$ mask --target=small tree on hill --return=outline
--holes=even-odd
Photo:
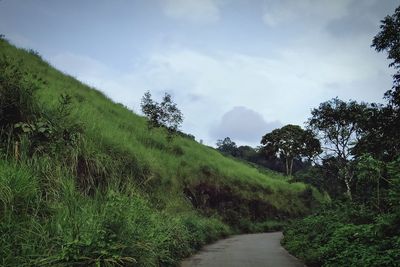
[[[149,91],[147,91],[142,98],[141,103],[141,108],[143,113],[148,119],[148,124],[149,128],[154,127],[160,127],[161,125],[161,119],[160,121],[161,112],[160,108],[157,102],[153,101],[151,97],[151,95]]]
[[[300,126],[294,125],[289,124],[279,129],[276,129],[269,133],[263,136],[261,142],[264,146],[264,150],[269,154],[272,154],[285,159],[285,163],[286,169],[286,175],[292,175],[293,166],[293,162],[295,158],[306,157],[312,157],[317,155],[321,153],[321,150],[319,140],[315,138],[311,131],[307,131],[303,130]]]
[[[183,117],[182,112],[178,109],[176,104],[173,103],[171,95],[166,92],[161,103],[159,103],[153,100],[149,91],[147,91],[142,98],[141,104],[141,108],[143,113],[148,119],[148,124],[149,128],[156,127],[165,127],[169,133],[169,137],[178,130],[179,126],[183,121]]]

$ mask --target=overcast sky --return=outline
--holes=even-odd
[[[262,136],[273,129],[291,123],[303,126],[310,114],[310,110],[322,102],[335,97],[371,102],[383,102],[382,96],[391,86],[391,72],[384,54],[378,54],[370,47],[373,36],[379,31],[380,20],[390,13],[400,4],[399,0],[148,0],[138,1],[118,0],[0,0],[0,33],[17,46],[34,49],[55,67],[102,91],[113,100],[124,104],[140,114],[140,100],[145,91],[149,90],[158,101],[165,91],[170,93],[185,117],[182,130],[204,140],[206,144],[215,145],[216,140],[228,136],[239,144],[258,145]]]

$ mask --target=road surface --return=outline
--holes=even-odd
[[[282,232],[275,232],[273,233],[250,234],[244,235],[239,235],[219,241],[213,244],[206,246],[197,254],[185,260],[181,263],[181,267],[207,266],[208,267],[222,267],[226,266],[233,267],[269,267],[295,267],[306,266],[286,251],[280,244],[282,236]]]

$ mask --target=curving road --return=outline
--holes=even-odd
[[[213,244],[206,246],[197,254],[185,260],[181,263],[181,267],[207,266],[208,267],[222,267],[227,266],[236,267],[265,267],[269,266],[274,267],[295,267],[306,266],[286,251],[280,244],[282,236],[282,232],[275,232],[273,233],[250,234],[244,235],[239,235],[219,241]]]

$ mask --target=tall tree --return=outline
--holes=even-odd
[[[273,154],[279,157],[283,157],[285,161],[286,173],[288,176],[292,175],[293,166],[293,162],[295,158],[302,157],[313,157],[321,152],[320,143],[314,136],[312,132],[307,130],[303,130],[300,126],[294,125],[289,124],[279,129],[276,129],[269,133],[263,136],[261,142],[264,146],[265,151],[269,154]]]
[[[363,103],[360,104],[354,101],[345,102],[337,98],[336,98],[320,104],[318,108],[312,110],[312,117],[309,119],[308,124],[309,129],[322,140],[324,144],[325,157],[333,157],[337,158],[338,169],[340,170],[339,174],[346,186],[348,198],[351,198],[351,186],[353,178],[353,174],[351,160],[353,156],[352,152],[357,142],[361,139],[362,135],[359,125],[365,121],[367,114],[366,112],[368,105]]]
[[[393,76],[393,87],[385,93],[385,97],[389,101],[387,106],[383,107],[379,113],[379,117],[374,118],[375,123],[373,129],[373,134],[368,135],[365,142],[369,145],[375,136],[377,145],[373,147],[377,149],[372,152],[379,151],[381,156],[380,158],[387,163],[387,172],[390,182],[388,198],[392,211],[400,212],[398,203],[400,198],[400,130],[400,41],[400,6],[395,9],[394,14],[386,16],[381,22],[380,31],[373,39],[372,46],[379,52],[385,51],[390,62],[389,67],[393,68],[396,72]]]
[[[387,106],[381,107],[380,109],[370,121],[369,131],[363,141],[363,144],[366,149],[371,149],[372,155],[385,161],[391,161],[400,155],[400,124],[400,5],[395,11],[393,15],[386,16],[381,22],[380,31],[373,39],[372,46],[379,52],[385,51],[390,62],[389,66],[397,70],[393,76],[393,87],[385,93],[385,97],[389,101]]]
[[[400,6],[396,8],[395,14],[386,16],[381,22],[380,28],[381,30],[373,39],[372,45],[378,52],[385,51],[387,52],[387,58],[391,61],[388,67],[393,67],[396,71],[393,77],[394,79],[394,84],[391,90],[386,92],[386,97],[389,99],[390,103],[400,109]]]

